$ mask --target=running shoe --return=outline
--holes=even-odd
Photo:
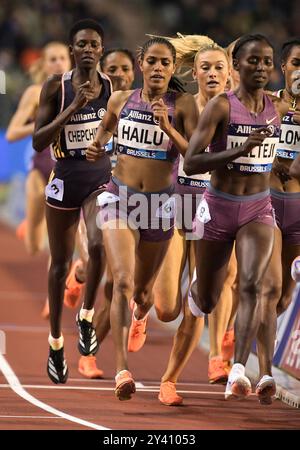
[[[209,383],[212,384],[226,384],[226,383],[228,379],[228,371],[224,368],[224,363],[221,356],[217,356],[210,359],[209,358],[208,367],[208,375]]]
[[[68,376],[68,367],[65,359],[64,358],[64,350],[63,346],[60,350],[54,350],[50,347],[48,360],[47,365],[47,372],[50,379],[53,383],[58,384],[60,383],[65,384],[67,380]]]
[[[79,331],[79,336],[78,349],[81,355],[86,356],[92,355],[96,354],[99,345],[97,339],[96,333],[92,323],[84,319],[80,321],[79,312],[76,316],[76,321]]]
[[[79,259],[73,263],[73,264],[66,280],[66,284],[64,294],[64,303],[67,307],[72,308],[76,308],[80,301],[85,283],[82,283],[76,280],[76,271],[77,267],[82,265],[81,259]]]
[[[88,355],[90,356],[81,356],[79,360],[78,366],[78,370],[80,374],[87,378],[92,379],[98,379],[102,378],[104,373],[101,369],[97,368],[96,361],[96,357],[92,355]]]
[[[227,331],[226,331],[223,337],[221,351],[221,353],[223,361],[229,361],[233,358],[234,352],[234,345],[235,341],[234,334],[234,328],[231,329]]]
[[[264,375],[261,379],[256,386],[256,388],[255,392],[258,397],[260,404],[264,405],[268,405],[272,404],[272,397],[275,396],[276,392],[276,385],[275,381],[273,377],[268,375]]]
[[[183,398],[177,394],[176,389],[176,385],[175,383],[170,381],[165,381],[167,382],[162,382],[160,385],[160,391],[158,397],[159,401],[163,404],[169,406],[177,406],[182,405],[183,402]]]
[[[236,376],[229,376],[226,387],[225,394],[225,400],[240,400],[244,399],[250,395],[252,391],[251,385],[250,381],[246,376],[237,374]]]
[[[128,352],[136,352],[140,350],[143,346],[145,342],[146,338],[146,329],[148,314],[142,320],[137,320],[134,316],[134,310],[136,305],[134,301],[130,301],[130,307],[132,310],[132,319],[128,337]]]
[[[116,375],[115,379],[116,383],[115,394],[117,398],[121,401],[131,400],[131,395],[135,393],[136,392],[135,383],[133,379],[132,374],[127,370],[122,370]]]

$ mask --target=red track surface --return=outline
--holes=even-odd
[[[182,383],[178,385],[179,392],[184,391],[184,406],[175,408],[161,405],[157,399],[160,378],[165,368],[172,341],[172,333],[158,322],[150,321],[146,345],[139,353],[130,355],[130,367],[137,381],[145,386],[138,389],[133,399],[127,402],[121,402],[116,399],[113,392],[114,360],[113,346],[111,336],[105,341],[98,354],[98,365],[105,370],[105,380],[87,380],[81,377],[77,371],[78,354],[77,349],[77,331],[75,327],[75,311],[64,311],[64,329],[66,352],[70,373],[70,377],[67,385],[58,387],[48,379],[46,372],[48,324],[39,316],[46,296],[46,276],[47,255],[42,255],[32,259],[26,254],[23,244],[16,239],[12,231],[0,224],[0,330],[5,331],[7,344],[5,357],[25,390],[38,400],[65,413],[97,425],[112,429],[135,430],[141,429],[154,430],[253,429],[300,429],[300,416],[299,411],[276,400],[271,406],[261,406],[254,395],[244,402],[225,402],[223,396],[224,386],[210,386],[207,381],[207,356],[199,350],[195,351],[181,378]],[[90,428],[46,411],[22,398],[13,391],[0,370],[0,430],[9,429],[86,429]]]

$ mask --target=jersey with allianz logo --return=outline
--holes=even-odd
[[[296,158],[300,151],[300,126],[292,122],[293,112],[288,112],[283,118],[281,124],[279,141],[276,148],[276,155],[282,158],[288,159],[292,159],[292,160]]]
[[[135,157],[149,159],[174,162],[179,153],[166,133],[162,131],[155,119],[150,104],[143,101],[141,97],[141,89],[136,89],[129,97],[120,114],[118,124],[117,152],[123,154]],[[168,108],[168,114],[170,123],[174,126],[175,120],[175,108],[176,92],[168,92],[162,96],[164,102]]]
[[[111,94],[111,89],[110,82],[107,77],[103,74],[98,73],[99,79],[102,85],[100,96],[92,100],[85,106],[72,115],[61,131],[57,139],[52,143],[52,150],[56,159],[70,158],[75,159],[86,159],[86,149],[93,141],[100,123],[107,109],[107,103]],[[72,71],[63,74],[61,83],[62,85],[60,113],[64,110],[71,104],[74,99],[75,95],[72,84]],[[106,146],[108,153],[112,147],[112,140]]]
[[[256,114],[252,113],[244,106],[233,92],[229,92],[227,95],[230,105],[230,114],[229,123],[227,131],[227,135],[221,143],[215,143],[210,145],[210,151],[219,151],[228,150],[243,145],[251,132],[258,128],[264,127],[268,127],[271,133],[266,137],[260,146],[256,146],[246,155],[242,156],[227,164],[227,168],[235,170],[242,173],[264,173],[272,171],[272,164],[276,154],[276,148],[279,140],[280,118],[270,98],[264,93],[264,108],[262,112]]]

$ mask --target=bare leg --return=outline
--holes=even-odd
[[[237,267],[236,263],[235,252],[233,251],[231,255],[223,288],[220,297],[219,301],[216,307],[213,311],[208,317],[209,328],[210,344],[210,350],[209,359],[221,355],[221,351],[222,341],[225,331],[226,332],[230,316],[232,309],[232,286],[235,280],[237,271]]]
[[[259,223],[251,222],[240,229],[237,234],[236,241],[236,251],[239,270],[239,303],[235,326],[235,334],[236,338],[235,345],[235,363],[239,363],[245,366],[251,349],[252,342],[257,333],[259,313],[259,306],[262,290],[263,278],[271,257],[274,240],[274,229],[267,225]]]
[[[174,235],[170,241],[170,244],[155,282],[153,288],[154,302],[157,316],[160,321],[168,322],[176,319],[180,312],[182,304],[181,285],[181,280],[185,262],[186,260],[186,241],[176,228],[174,231]]]
[[[32,256],[43,249],[45,244],[46,231],[45,212],[45,186],[46,184],[44,179],[40,172],[36,169],[33,169],[28,175],[26,182],[26,215],[27,223],[25,237],[25,244],[28,251]]]
[[[95,192],[87,198],[82,206],[87,230],[88,246],[88,251],[89,257],[87,265],[86,278],[86,286],[83,305],[83,308],[89,310],[93,308],[95,302],[100,280],[104,270],[104,251],[102,241],[102,231],[97,227],[96,220],[97,213],[99,212],[99,208],[96,204],[96,198],[99,192]]]
[[[196,253],[197,283],[197,292],[194,298],[195,302],[203,313],[211,313],[218,302],[225,280],[227,272],[227,268],[232,251],[233,246],[233,242],[213,241],[209,241],[200,239],[202,240],[195,241]]]
[[[50,324],[52,337],[59,338],[61,334],[61,321],[65,283],[66,278],[73,253],[75,244],[75,237],[78,224],[80,211],[76,210],[67,211],[53,208],[46,205],[46,215],[48,231],[50,250],[52,259],[49,271],[48,282],[49,303],[50,311]]]
[[[178,329],[174,337],[173,344],[169,359],[167,368],[161,380],[162,382],[169,381],[176,383],[179,376],[186,365],[190,357],[197,345],[201,337],[204,325],[204,317],[196,317],[192,315],[187,302],[185,302],[184,309],[184,316]]]
[[[117,373],[124,369],[128,369],[127,356],[127,348],[128,332],[130,321],[130,312],[128,306],[130,299],[132,298],[134,286],[135,254],[139,238],[139,233],[128,228],[122,229],[117,229],[118,224],[113,228],[112,222],[109,222],[103,230],[103,236],[106,254],[108,263],[114,276],[113,285],[113,295],[110,314],[111,327],[116,353],[116,365]]]
[[[280,229],[275,229],[275,238],[272,256],[265,275],[263,284],[261,304],[259,317],[260,321],[257,336],[257,342],[260,373],[260,378],[264,375],[272,375],[272,362],[274,350],[274,346],[277,324],[276,306],[281,296],[282,282],[282,263],[281,259],[282,247],[282,239]]]

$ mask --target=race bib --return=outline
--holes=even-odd
[[[56,178],[55,178],[46,186],[45,190],[45,194],[47,198],[48,197],[61,201],[63,200],[64,190],[64,181],[60,179]]]
[[[97,204],[101,207],[105,206],[105,205],[118,202],[120,200],[119,196],[116,195],[112,193],[105,191],[103,192],[97,196]]]
[[[205,224],[211,220],[211,218],[208,205],[206,200],[204,199],[202,199],[197,209],[196,215],[199,221]]]
[[[174,197],[170,197],[167,201],[156,210],[156,217],[158,218],[162,218],[171,219],[175,217],[176,203],[176,201]]]

